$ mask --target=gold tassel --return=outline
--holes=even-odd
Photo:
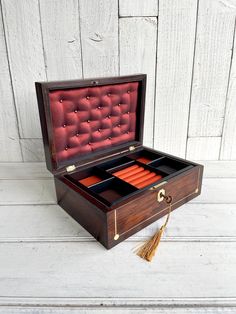
[[[151,261],[155,255],[156,251],[166,227],[169,220],[170,215],[171,211],[171,203],[170,203],[166,200],[171,199],[166,197],[165,198],[166,201],[169,205],[169,211],[165,222],[161,227],[154,235],[154,236],[140,247],[137,251],[137,255],[142,258],[150,262],[152,262]]]

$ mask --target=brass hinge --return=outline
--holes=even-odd
[[[71,165],[67,167],[66,166],[66,171],[69,172],[70,172],[76,169],[76,166],[75,165]]]
[[[135,150],[135,146],[130,146],[129,149],[129,151],[134,151]]]

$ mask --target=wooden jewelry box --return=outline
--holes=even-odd
[[[163,195],[172,196],[172,210],[177,208],[200,194],[203,169],[201,165],[142,146],[146,80],[146,75],[140,75],[80,80],[36,83],[36,88],[44,145],[47,167],[54,176],[58,204],[87,230],[92,235],[108,249],[114,246],[166,214],[169,208],[164,201]]]

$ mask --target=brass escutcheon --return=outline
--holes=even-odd
[[[157,200],[158,202],[162,202],[164,199],[165,195],[165,191],[166,190],[163,189],[159,190],[159,191],[157,195]]]

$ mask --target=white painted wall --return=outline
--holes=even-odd
[[[0,31],[0,90],[1,94],[0,111],[0,161],[40,161],[44,158],[34,84],[35,81],[68,79],[98,76],[108,76],[130,74],[143,72],[148,74],[144,141],[145,145],[183,157],[199,160],[236,160],[236,54],[234,42],[235,32],[236,0],[158,0],[106,0],[1,0]]]

